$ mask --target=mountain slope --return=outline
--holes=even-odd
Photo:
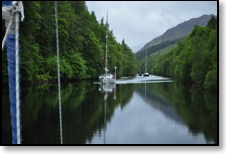
[[[149,42],[141,49],[136,53],[135,54],[137,58],[138,59],[142,59],[144,56],[145,58],[145,52],[147,49],[147,55],[148,55],[152,54],[169,46],[175,44],[180,40],[187,35],[193,30],[195,25],[204,26],[206,26],[208,22],[213,15],[204,15],[202,16],[197,18],[193,18],[178,25],[172,28],[167,30],[165,33]]]

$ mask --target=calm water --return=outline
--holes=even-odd
[[[205,92],[194,86],[186,86],[173,82],[150,83],[128,84],[120,84],[103,87],[88,80],[83,82],[62,85],[61,96],[62,94],[62,105],[58,104],[58,92],[57,85],[43,85],[32,87],[22,87],[22,91],[21,95],[22,99],[22,143],[25,144],[115,144],[187,144],[218,144],[218,95],[213,93]],[[12,140],[10,120],[8,89],[4,88],[2,94],[2,117],[2,144],[11,144]],[[61,106],[61,117],[59,108]]]

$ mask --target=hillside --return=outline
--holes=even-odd
[[[172,79],[185,82],[190,82],[195,83],[207,89],[216,90],[218,89],[218,75],[217,77],[218,71],[218,48],[217,50],[218,42],[218,32],[217,25],[218,20],[212,17],[207,26],[195,26],[194,30],[186,37],[178,43],[176,47],[168,52],[161,54],[158,52],[148,57],[147,64],[148,64],[147,69],[149,73],[172,78]],[[145,65],[143,59],[141,66],[143,71]]]
[[[145,52],[147,49],[147,54],[149,55],[154,53],[165,48],[166,48],[171,45],[174,45],[180,40],[186,36],[190,33],[191,33],[194,28],[195,25],[202,26],[206,26],[208,22],[213,15],[204,15],[202,16],[197,18],[193,18],[189,20],[179,24],[176,26],[167,30],[165,33],[158,37],[154,39],[149,42],[135,54],[138,60],[139,59],[143,59],[141,58],[145,57]]]

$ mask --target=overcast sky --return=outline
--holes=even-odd
[[[140,49],[147,43],[153,39],[161,35],[168,29],[176,26],[179,24],[192,18],[196,18],[201,16],[204,14],[212,14],[217,15],[217,2],[215,1],[166,1],[88,1],[86,2],[89,12],[94,11],[99,22],[102,17],[106,18],[107,11],[109,12],[108,19],[110,30],[113,30],[114,35],[119,43],[124,39],[128,46],[135,52],[136,52]]]

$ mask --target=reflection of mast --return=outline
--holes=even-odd
[[[106,142],[106,130],[107,124],[106,120],[107,122],[106,118],[107,106],[107,101],[108,95],[114,91],[114,99],[115,101],[117,97],[116,96],[116,84],[100,84],[99,88],[99,92],[100,91],[104,93],[104,102],[103,107],[104,117],[103,132],[103,144],[107,143]]]
[[[145,102],[146,100],[146,81],[145,83]]]
[[[106,102],[108,95],[107,91],[106,93],[105,91],[104,100],[104,129],[103,127],[104,131],[104,145],[106,143],[105,138],[106,133],[105,135],[106,132],[105,128],[106,126],[106,106],[107,106]]]
[[[114,93],[114,100],[118,99],[117,98],[116,93],[116,87],[118,86],[115,86]]]

